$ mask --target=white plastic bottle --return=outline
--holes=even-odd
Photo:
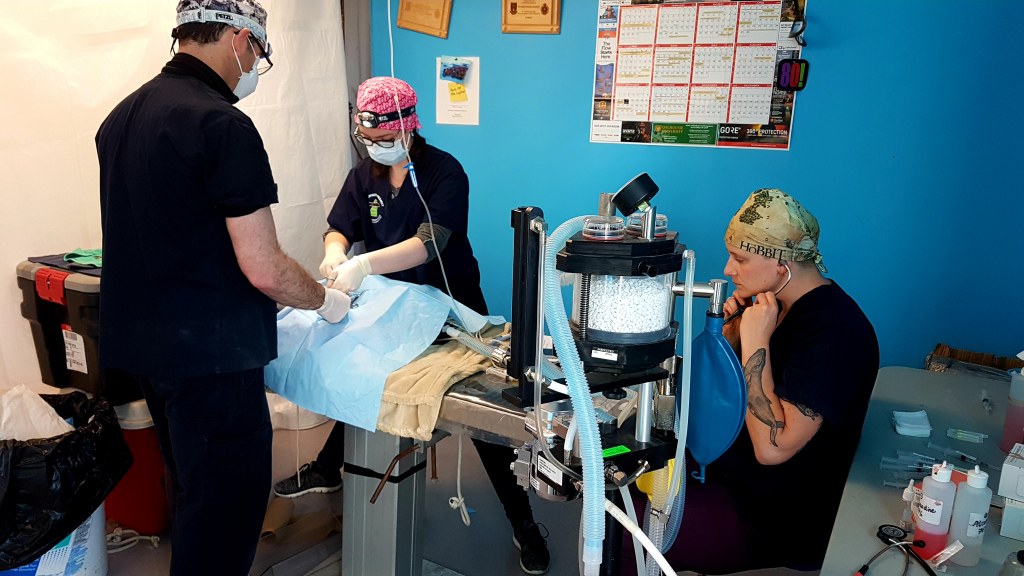
[[[943,465],[933,465],[931,476],[924,479],[922,485],[922,495],[918,506],[916,528],[914,536],[915,540],[923,540],[926,545],[923,549],[918,550],[918,554],[924,559],[929,559],[946,547],[947,539],[956,490],[956,486],[950,481],[953,467],[943,461]]]
[[[982,542],[988,517],[989,508],[991,504],[992,492],[987,486],[988,474],[977,467],[969,472],[967,481],[960,484],[957,490],[953,510],[948,543],[958,540],[964,545],[963,549],[951,557],[949,561],[964,566],[976,566],[980,560]]]

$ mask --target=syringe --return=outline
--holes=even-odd
[[[932,467],[931,465],[924,465],[912,464],[889,458],[882,457],[879,467],[883,470],[887,470],[909,472],[914,472],[926,475],[931,473]]]
[[[989,416],[993,411],[993,406],[991,401],[988,395],[987,390],[983,389],[981,392],[981,399],[983,406]]]
[[[1000,469],[990,464],[980,461],[975,457],[960,451],[947,447],[940,446],[929,441],[927,447],[931,449],[939,451],[949,458],[958,460],[981,466],[986,466],[996,471],[1000,471]]]
[[[903,462],[925,464],[933,464],[937,463],[936,459],[932,457],[914,452],[902,450],[897,450],[898,460]]]
[[[907,481],[910,480],[914,480],[918,481],[922,479],[921,475],[912,471],[904,471],[901,470],[897,471],[893,471],[893,477],[897,480]]]

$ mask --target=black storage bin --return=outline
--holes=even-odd
[[[142,398],[141,390],[131,375],[117,370],[101,370],[99,364],[99,328],[100,278],[61,271],[42,265],[26,261],[17,266],[17,283],[22,292],[21,313],[30,323],[43,383],[62,388],[71,387],[108,398],[112,405],[120,405]]]

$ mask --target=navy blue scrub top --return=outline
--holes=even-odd
[[[363,241],[367,252],[389,247],[414,237],[420,224],[429,222],[423,206],[412,184],[411,177],[406,178],[397,196],[392,199],[390,180],[387,176],[377,178],[372,175],[373,161],[366,157],[351,170],[328,217],[330,227],[342,233],[350,243]],[[467,236],[469,189],[468,178],[461,165],[452,155],[426,144],[415,164],[415,172],[423,198],[429,207],[434,224],[453,231],[441,254],[454,298],[479,313],[486,314],[487,310],[480,286],[480,271]],[[400,272],[385,274],[388,278],[435,287],[447,293],[439,262],[436,258],[426,263]]]

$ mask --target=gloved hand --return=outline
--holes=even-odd
[[[349,295],[339,290],[329,288],[325,290],[325,299],[320,308],[316,309],[316,312],[329,323],[336,323],[342,320],[346,316],[350,309],[351,305],[351,299]]]
[[[334,242],[326,246],[325,251],[325,257],[319,267],[320,274],[326,277],[336,268],[348,260],[345,252],[344,245],[339,242]]]
[[[364,278],[373,273],[367,255],[361,254],[337,266],[328,277],[330,286],[335,289],[348,293],[358,289]],[[329,281],[333,279],[333,283]]]

